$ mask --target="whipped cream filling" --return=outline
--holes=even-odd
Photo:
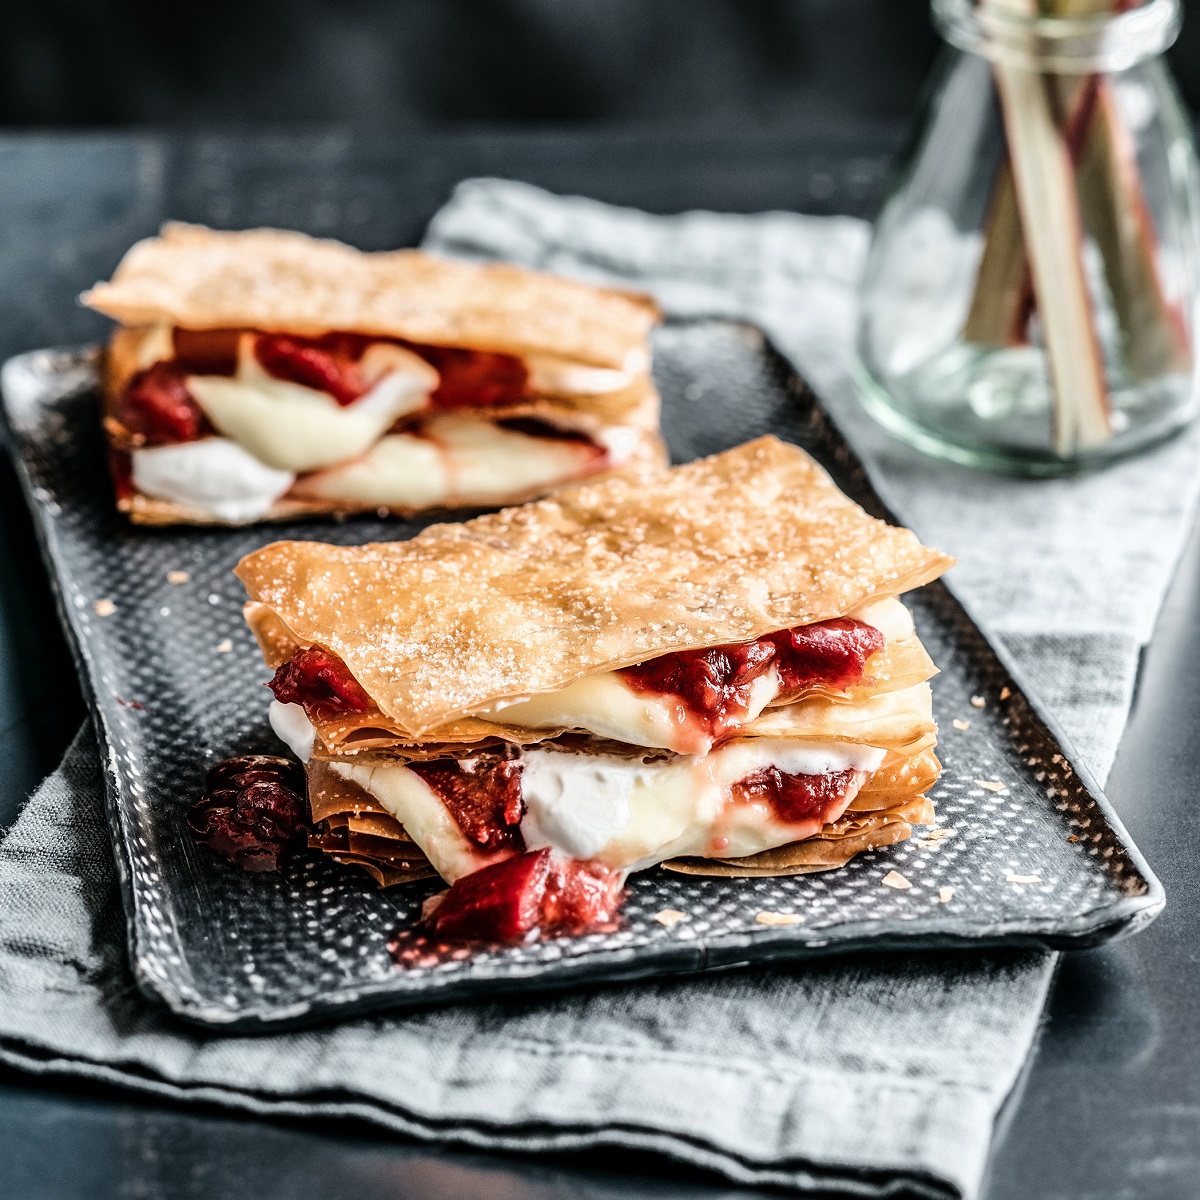
[[[247,523],[261,518],[292,485],[295,478],[294,473],[269,467],[231,439],[215,437],[184,443],[134,449],[131,453],[133,485],[144,495],[172,502],[205,512],[231,523]]]
[[[476,715],[513,727],[539,730],[552,729],[583,730],[635,746],[669,749],[686,755],[709,751],[714,740],[673,697],[636,691],[618,672],[606,672],[584,678],[554,692],[499,700]],[[848,615],[879,629],[889,641],[902,641],[914,633],[911,614],[897,598],[887,598],[862,607]],[[773,667],[752,683],[744,723],[756,719],[779,695],[779,677]]]
[[[269,704],[268,715],[269,724],[274,732],[304,764],[310,760],[315,745],[316,731],[302,705],[295,703],[283,703],[273,699]]]
[[[605,426],[588,434],[608,457],[600,460],[594,446],[511,431],[470,413],[430,413],[419,421],[419,433],[386,434],[399,418],[425,411],[439,378],[435,369],[413,352],[387,342],[371,343],[359,363],[371,390],[345,407],[325,392],[271,377],[254,355],[254,333],[240,336],[234,376],[188,375],[187,388],[222,439],[239,447],[247,457],[237,461],[226,451],[206,450],[190,457],[186,479],[176,482],[168,469],[147,458],[133,480],[144,494],[183,503],[232,521],[255,521],[301,475],[297,496],[400,508],[502,504],[628,461],[643,435],[633,426]],[[625,386],[634,375],[542,357],[531,360],[544,391],[593,395]],[[164,324],[148,330],[136,353],[139,369],[175,356],[171,328]],[[189,465],[209,454],[219,475],[209,484],[199,480]],[[288,487],[278,488],[282,475],[265,472],[289,473]],[[251,458],[265,470],[255,473]],[[269,503],[255,498],[271,494]]]
[[[847,616],[872,626],[880,631],[888,642],[897,642],[904,641],[916,632],[911,611],[897,597],[887,597],[869,603],[848,613]]]
[[[237,372],[233,377],[189,375],[187,388],[215,428],[267,465],[292,472],[310,471],[352,459],[368,450],[400,416],[424,408],[438,380],[437,372],[415,354],[396,346],[381,343],[370,346],[360,362],[364,376],[373,386],[350,405],[342,406],[328,393],[272,377],[263,370],[253,353],[254,335],[245,334],[239,339]]]
[[[597,457],[594,447],[571,441],[531,436],[464,413],[443,413],[421,419],[421,437],[406,433],[386,435],[357,459],[304,478],[296,493],[381,506],[416,507],[443,504],[495,504],[581,477],[597,469]]]
[[[814,835],[822,825],[818,818],[799,823],[782,822],[767,803],[732,802],[732,785],[772,765],[785,774],[825,774],[852,769],[870,773],[882,764],[886,750],[850,743],[804,743],[767,739],[733,743],[708,755],[679,757],[657,762],[537,747],[522,753],[522,792],[527,809],[520,828],[530,850],[548,846],[571,857],[593,859],[618,870],[638,870],[675,856],[742,857]],[[448,882],[496,860],[468,842],[438,797],[415,772],[400,764],[359,765],[337,761],[332,769],[365,789],[399,821]],[[850,789],[842,806],[849,803],[856,789]]]

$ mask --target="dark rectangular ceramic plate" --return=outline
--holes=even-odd
[[[275,538],[314,538],[346,543],[409,537],[420,525],[371,519],[230,530],[149,530],[130,527],[113,509],[97,415],[95,351],[41,351],[10,360],[2,377],[10,440],[57,588],[61,611],[88,684],[107,777],[107,806],[124,892],[134,973],[141,989],[187,1019],[227,1028],[274,1027],[382,1007],[718,968],[839,951],[1030,944],[1064,948],[1093,945],[1147,924],[1164,905],[1163,892],[1092,779],[1070,757],[1053,725],[951,592],[937,583],[909,597],[923,641],[942,670],[933,685],[945,772],[934,793],[941,823],[955,831],[934,845],[918,839],[859,857],[835,873],[772,879],[705,879],[652,870],[633,877],[620,931],[471,954],[427,968],[396,968],[386,946],[395,929],[411,926],[436,881],[380,891],[363,874],[314,855],[297,860],[281,875],[248,875],[194,845],[182,819],[209,766],[232,753],[280,750],[266,723],[265,670],[240,614],[243,593],[230,571],[241,555]],[[669,324],[655,335],[655,374],[663,393],[665,429],[675,461],[687,461],[771,431],[813,452],[848,494],[875,514],[887,515],[848,447],[807,389],[756,329],[722,321]],[[771,927],[755,920],[764,911],[796,914],[797,924]],[[653,918],[662,909],[681,910],[688,918],[668,929]],[[880,885],[891,869],[912,882],[906,891]],[[170,571],[188,572],[187,584],[168,583]],[[1003,791],[981,789],[975,780],[1001,781]]]

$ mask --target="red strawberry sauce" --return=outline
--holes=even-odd
[[[752,642],[665,655],[619,671],[624,681],[639,692],[672,696],[684,710],[687,722],[716,739],[737,724],[747,713],[752,684],[774,667],[779,677],[780,699],[792,699],[817,685],[839,690],[862,680],[867,659],[885,647],[885,636],[875,627],[851,618],[838,618],[766,635]]]
[[[254,355],[262,369],[272,377],[327,393],[341,406],[351,405],[370,389],[361,369],[361,357],[373,342],[391,342],[415,353],[438,370],[439,383],[429,400],[435,410],[515,404],[528,398],[528,373],[521,358],[499,353],[414,344],[358,334],[333,332],[315,338],[276,333],[260,333],[254,341]],[[215,432],[187,388],[188,375],[232,376],[237,371],[238,330],[195,331],[176,329],[173,333],[175,357],[167,362],[159,362],[133,376],[120,399],[115,415],[140,445],[157,445],[192,441]]]
[[[303,706],[310,718],[326,717],[346,712],[366,712],[372,707],[370,697],[338,656],[318,646],[298,649],[290,660],[279,667],[267,685],[280,703],[296,703]]]
[[[773,766],[755,772],[736,783],[732,789],[735,802],[767,802],[778,820],[798,825],[818,818],[822,825],[830,819],[852,786],[863,777],[864,773],[853,769],[821,775],[791,775],[783,773]]]
[[[424,926],[432,936],[449,941],[520,942],[539,935],[580,934],[611,926],[617,914],[621,898],[620,874],[594,862],[557,858],[546,848],[520,854],[461,878],[447,891],[427,902],[423,918]]]
[[[441,800],[467,839],[486,852],[495,853],[504,850],[520,852],[526,849],[519,826],[525,810],[520,781],[520,764],[512,761],[475,761],[474,770],[465,770],[457,760],[427,762],[409,762],[409,769],[419,776]]]

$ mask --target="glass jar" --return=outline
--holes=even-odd
[[[867,408],[885,427],[925,452],[968,464],[1029,474],[1057,474],[1141,450],[1178,430],[1198,412],[1195,302],[1198,288],[1197,166],[1191,127],[1160,55],[1179,32],[1179,0],[997,0],[932,0],[934,19],[949,44],[878,221],[863,281],[857,349],[860,380]]]

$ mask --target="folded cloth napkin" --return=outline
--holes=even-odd
[[[138,994],[126,969],[123,922],[93,742],[82,733],[0,846],[0,1060],[39,1073],[82,1076],[168,1096],[219,1103],[258,1113],[359,1117],[410,1135],[483,1148],[543,1151],[604,1147],[652,1150],[744,1183],[830,1190],[855,1195],[975,1196],[980,1186],[995,1116],[1028,1054],[1049,984],[1054,958],[1038,952],[868,957],[591,992],[351,1020],[334,1027],[257,1037],[215,1035],[182,1026]],[[1162,451],[1089,480],[1034,485],[978,477],[911,456],[858,419],[845,373],[866,231],[858,222],[785,216],[653,218],[494,180],[465,183],[431,228],[430,244],[449,251],[512,258],[561,271],[652,288],[670,312],[733,314],[760,322],[806,373],[859,447],[888,499],[926,538],[960,554],[958,588],[997,628],[1053,704],[1095,771],[1106,774],[1128,706],[1138,650],[1149,632],[1196,501],[1200,437],[1190,434]]]
[[[746,217],[700,212],[665,219],[584,199],[557,197],[523,183],[488,179],[464,181],[430,225],[425,244],[428,249],[462,256],[502,258],[596,282],[638,287],[653,292],[667,313],[680,316],[721,315],[749,320],[761,326],[810,383],[859,454],[884,500],[924,541],[959,557],[948,582],[992,631],[1003,639],[1098,779],[1107,776],[1127,716],[1141,648],[1146,644],[1200,500],[1200,426],[1156,451],[1091,475],[1057,480],[1019,481],[934,462],[890,438],[864,414],[851,373],[858,279],[867,249],[870,228],[859,220],[772,213]]]

